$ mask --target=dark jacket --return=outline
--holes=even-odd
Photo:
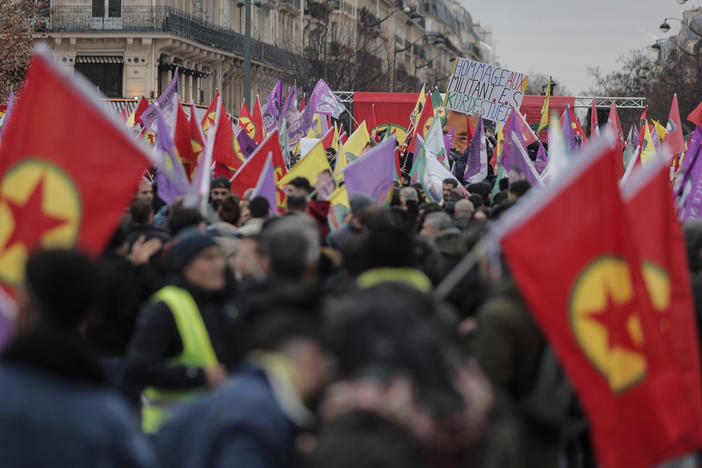
[[[167,363],[169,359],[175,357],[183,351],[183,344],[173,315],[169,307],[163,301],[149,304],[140,318],[134,338],[128,350],[125,371],[125,376],[128,381],[141,387],[148,386],[172,389],[186,389],[205,385],[205,370]],[[175,285],[185,288],[193,297],[199,310],[208,333],[211,343],[219,362],[231,370],[238,364],[241,357],[242,334],[239,314],[229,294],[225,292],[208,293],[182,281],[177,281]]]
[[[0,357],[0,386],[2,393],[0,400],[0,450],[3,467],[23,467],[46,466],[81,468],[106,467],[153,467],[156,461],[150,446],[140,433],[135,419],[124,402],[108,387],[99,365],[91,355],[88,346],[80,342],[78,337],[66,336],[44,332],[36,332],[13,341]]]
[[[347,223],[334,232],[328,235],[326,239],[327,244],[332,248],[336,250],[342,251],[345,244],[351,239],[361,235],[363,231],[351,223]]]
[[[99,264],[101,270],[103,289],[100,294],[100,306],[87,318],[85,334],[88,340],[102,357],[124,357],[135,330],[138,315],[142,304],[162,286],[162,276],[152,268],[149,263],[139,266],[132,264],[128,259],[115,255],[108,255],[101,258]]]
[[[533,423],[520,408],[519,402],[534,386],[542,351],[545,345],[545,339],[523,302],[513,279],[506,279],[494,287],[493,291],[479,311],[479,324],[476,336],[475,357],[493,384],[496,390],[508,405],[507,418],[511,420],[508,430],[501,428],[502,434],[509,433],[511,437],[502,439],[493,449],[499,452],[515,454],[516,465],[509,466],[525,467],[554,468],[558,467],[561,439],[559,431],[547,430]]]
[[[174,468],[224,468],[235,467],[258,468],[283,468],[295,466],[295,443],[298,427],[276,398],[269,378],[264,371],[257,367],[245,365],[235,377],[223,387],[201,401],[183,409],[164,425],[157,435],[155,446],[162,466]]]

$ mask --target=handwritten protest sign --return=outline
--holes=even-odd
[[[513,108],[519,109],[528,80],[528,75],[464,58],[457,58],[453,73],[450,78],[444,103],[447,110],[452,110],[465,114],[482,115],[483,119],[487,119],[504,123],[510,114]]]

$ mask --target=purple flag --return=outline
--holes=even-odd
[[[283,83],[282,78],[271,90],[268,96],[266,107],[262,111],[263,122],[266,133],[269,133],[277,123],[280,116],[283,104],[283,94],[282,96]]]
[[[465,182],[472,183],[476,183],[484,180],[487,176],[487,152],[484,135],[484,128],[481,115],[479,118],[474,135],[467,150],[468,156],[466,162],[466,169],[463,178]]]
[[[2,126],[0,126],[0,137],[1,137],[7,125],[10,116],[16,101],[14,93],[12,88],[10,88],[6,110],[2,120]]]
[[[243,154],[246,159],[255,151],[258,145],[256,143],[248,134],[244,129],[238,129],[240,130],[236,137],[240,148]]]
[[[640,136],[638,128],[635,123],[632,126],[632,136],[631,143],[633,148],[636,148],[639,144],[639,140]]]
[[[454,135],[455,131],[455,127],[452,127],[450,131],[444,136],[444,143],[446,151],[446,154],[449,155],[450,153],[450,149],[451,145]]]
[[[515,115],[518,111],[514,108],[511,115],[506,123],[504,134],[504,140],[500,162],[506,171],[509,171],[512,157],[517,157],[516,152],[517,150],[514,146],[511,134],[517,135],[520,142],[524,142],[523,134],[518,121],[519,117]]]
[[[141,119],[147,129],[153,132],[157,131],[158,120],[160,115],[169,130],[169,134],[173,136],[177,118],[177,105],[180,98],[179,91],[179,79],[178,70],[176,69],[173,78],[164,92],[160,95],[158,99],[149,106],[141,115]]]
[[[302,114],[297,107],[297,99],[298,95],[295,82],[286,100],[284,107],[284,112],[281,113],[281,117],[284,118],[283,122],[285,122],[288,138],[288,144],[291,147],[297,144],[303,136],[303,129]]]
[[[382,207],[388,200],[388,195],[394,183],[396,172],[396,164],[395,147],[396,137],[394,135],[376,146],[347,167],[344,171],[345,185],[349,194],[356,193],[364,193],[373,198]]]
[[[157,143],[154,150],[158,153],[157,162],[157,181],[158,195],[166,204],[170,205],[177,197],[188,193],[190,186],[185,172],[181,162],[175,151],[175,144],[167,126],[159,112],[157,115]]]
[[[303,133],[307,133],[312,123],[314,114],[330,115],[337,119],[345,109],[345,107],[336,96],[322,78],[317,83],[304,110],[303,123]]]
[[[510,183],[519,180],[526,180],[533,186],[539,186],[543,185],[542,181],[533,165],[523,144],[523,140],[519,140],[517,135],[512,134],[512,141],[514,148],[513,156],[508,174],[508,176]]]
[[[563,114],[562,119],[562,128],[564,136],[570,150],[571,154],[575,154],[577,151],[577,147],[574,133],[573,128],[573,124],[572,120],[570,116],[570,106],[566,104],[566,108]]]
[[[536,161],[534,162],[534,166],[538,174],[541,175],[547,166],[548,164],[548,157],[541,141],[539,141],[539,148],[537,154]]]
[[[674,192],[678,197],[679,211],[681,218],[684,213],[683,208],[691,191],[697,183],[694,179],[699,179],[702,174],[702,164],[698,163],[699,156],[702,151],[702,129],[697,125],[689,141],[689,145],[684,157],[674,188]]]
[[[273,157],[272,152],[269,151],[265,164],[257,182],[253,197],[259,196],[264,198],[268,201],[270,214],[275,216],[277,205],[277,200],[274,168],[272,162]]]

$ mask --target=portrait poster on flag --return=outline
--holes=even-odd
[[[504,123],[514,108],[519,109],[521,105],[528,80],[528,75],[468,59],[458,57],[454,65],[454,69],[449,81],[444,103],[447,111],[451,110],[464,114],[481,115],[483,119]]]

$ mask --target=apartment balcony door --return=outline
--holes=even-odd
[[[122,12],[122,0],[92,0],[92,29],[110,29],[117,30],[122,29],[123,25]]]

